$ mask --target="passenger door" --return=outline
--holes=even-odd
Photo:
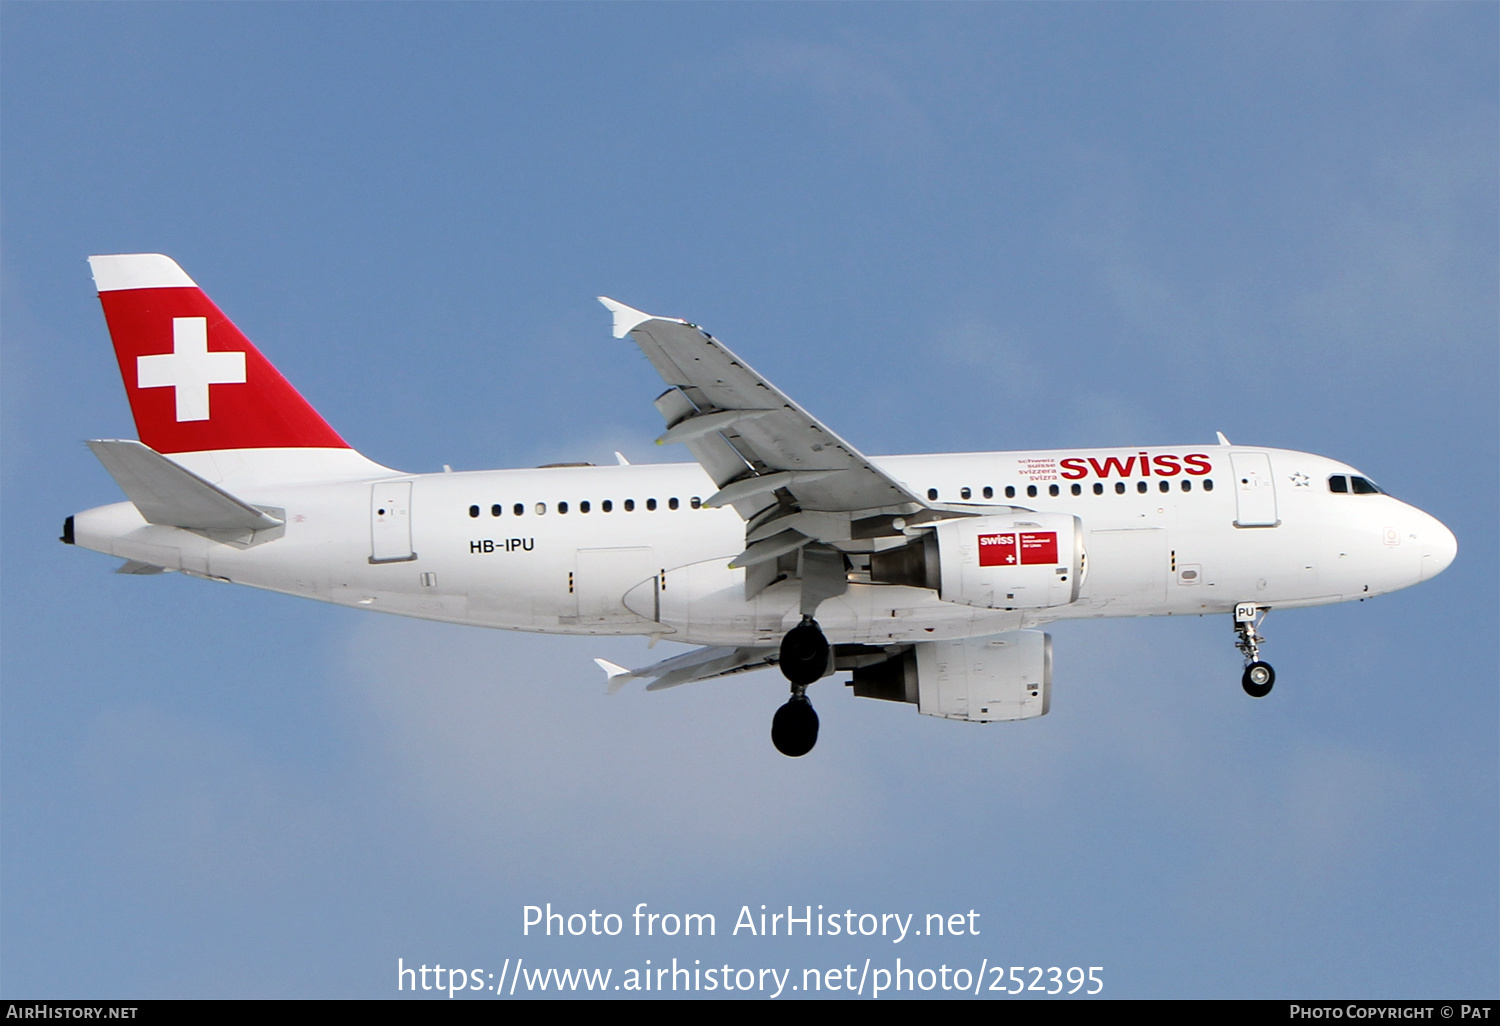
[[[1276,527],[1279,523],[1274,482],[1268,453],[1232,452],[1230,456],[1235,477],[1237,504],[1236,527]]]
[[[383,563],[413,560],[417,557],[412,548],[412,537],[410,512],[412,481],[379,482],[371,488],[371,550],[370,563]]]

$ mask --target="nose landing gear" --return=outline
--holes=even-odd
[[[805,614],[800,624],[786,634],[781,644],[779,666],[791,686],[791,697],[774,715],[772,727],[772,742],[783,755],[794,758],[807,754],[816,744],[820,722],[805,693],[806,687],[830,673],[832,652],[826,637],[811,616]]]
[[[1258,645],[1265,640],[1257,631],[1268,611],[1259,609],[1254,603],[1241,603],[1236,606],[1234,617],[1234,627],[1237,639],[1236,646],[1245,656],[1246,664],[1241,683],[1244,691],[1253,698],[1263,698],[1271,692],[1275,681],[1275,671],[1269,664],[1259,659]]]

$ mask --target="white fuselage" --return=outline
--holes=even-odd
[[[141,563],[356,607],[458,623],[549,633],[657,635],[692,644],[775,645],[800,616],[798,581],[776,583],[746,602],[743,571],[728,566],[745,547],[745,524],[735,510],[700,507],[717,487],[695,463],[382,476],[278,484],[231,478],[224,485],[249,502],[286,511],[275,537],[235,537],[149,524],[128,501],[76,515],[76,544]],[[883,457],[871,461],[916,493],[973,513],[990,506],[1072,514],[1082,523],[1087,566],[1077,602],[1037,610],[997,610],[945,602],[932,589],[872,583],[855,569],[845,594],[823,601],[816,615],[830,641],[882,644],[988,635],[1066,618],[1230,612],[1240,602],[1281,609],[1360,599],[1410,586],[1443,570],[1457,549],[1452,534],[1432,516],[1387,495],[1331,492],[1329,477],[1359,472],[1318,455],[1262,447],[1192,447]],[[1153,462],[1156,453],[1204,454],[1191,474],[1178,454]],[[178,461],[209,476],[189,453]]]

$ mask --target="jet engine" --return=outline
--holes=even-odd
[[[992,722],[1039,717],[1049,711],[1052,668],[1051,636],[1039,631],[1023,630],[985,637],[918,643],[878,663],[855,666],[851,683],[856,696],[914,703],[922,714],[972,722]]]
[[[962,518],[942,522],[906,546],[871,555],[871,581],[936,589],[943,601],[995,609],[1034,609],[1070,604],[1078,599],[1084,565],[1083,532],[1079,518],[1066,514],[1025,512],[1012,514]]]

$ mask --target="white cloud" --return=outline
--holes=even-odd
[[[752,41],[743,45],[725,62],[725,66],[807,95],[838,126],[852,129],[857,140],[889,157],[905,159],[931,152],[939,140],[930,120],[906,83],[912,78],[899,67],[901,56],[897,51],[847,40],[836,43],[794,39]]]
[[[762,674],[650,694],[634,689],[607,697],[593,655],[629,662],[639,640],[541,637],[373,618],[360,624],[348,641],[346,700],[364,721],[374,758],[388,763],[401,813],[421,822],[420,830],[480,865],[523,867],[531,874],[658,872],[675,864],[689,877],[705,873],[715,878],[784,860],[797,861],[856,840],[867,828],[861,783],[847,767],[818,753],[794,762],[776,754],[769,742],[769,721],[787,690],[779,675]],[[853,799],[832,803],[831,793]]]

